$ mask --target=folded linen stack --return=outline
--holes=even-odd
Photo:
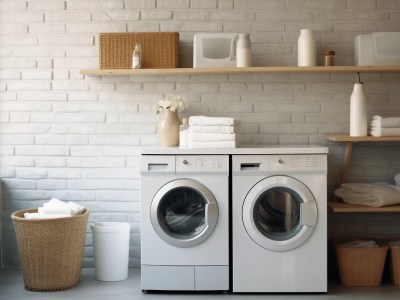
[[[376,137],[385,136],[400,136],[400,117],[383,117],[378,115],[374,115],[372,119],[370,125],[370,134],[373,136],[378,136]]]
[[[217,117],[195,116],[190,116],[189,121],[188,148],[236,148],[236,144],[235,119],[227,117]]]
[[[58,218],[69,217],[80,214],[84,211],[84,207],[76,203],[70,201],[67,203],[60,200],[56,198],[53,198],[47,202],[43,204],[43,207],[39,207],[37,213],[27,213],[29,212],[24,213],[25,219],[49,219]]]
[[[343,202],[350,204],[363,205],[367,206],[376,207],[386,206],[398,204],[400,203],[400,187],[395,185],[391,185],[387,183],[343,183],[339,189],[335,190],[335,195],[343,200]]]

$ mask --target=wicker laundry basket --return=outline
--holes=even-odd
[[[82,214],[70,217],[51,219],[24,219],[24,212],[37,212],[37,209],[28,209],[15,212],[11,216],[15,229],[22,270],[25,287],[25,289],[32,291],[57,291],[71,288],[79,282],[82,266],[86,233],[86,228],[89,215],[89,211],[86,208]]]
[[[400,246],[397,246],[389,245],[389,256],[390,270],[391,280],[394,285],[399,286],[400,286]],[[394,237],[391,238],[386,238],[385,237],[384,242],[388,244],[392,241],[399,241],[400,237],[392,238]]]
[[[179,36],[179,32],[130,32],[126,33],[100,33],[99,38],[100,42],[99,45],[100,69],[132,69],[132,56],[135,44],[141,44],[141,53],[142,59],[141,64],[141,68],[145,69],[164,68],[174,68],[178,67]]]
[[[379,286],[381,283],[386,257],[388,250],[388,245],[382,243],[378,240],[373,238],[364,238],[353,237],[349,238],[337,238],[333,240],[333,243],[336,251],[336,255],[340,278],[341,283],[346,286]],[[354,240],[374,240],[381,246],[378,248],[361,248],[343,247],[342,244]]]

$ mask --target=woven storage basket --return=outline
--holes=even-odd
[[[379,248],[358,248],[342,247],[341,244],[353,240],[377,240],[372,238],[363,238],[353,237],[351,238],[337,238],[333,241],[336,252],[336,255],[340,278],[341,283],[346,286],[378,286],[381,284],[384,266],[388,249],[388,246],[377,241],[380,246]]]
[[[86,208],[82,214],[70,217],[51,219],[24,219],[24,212],[37,212],[37,209],[28,209],[15,212],[11,216],[14,224],[24,281],[25,289],[32,291],[57,291],[71,288],[79,282],[82,267],[87,223],[89,215],[89,211]]]
[[[132,69],[132,56],[135,44],[140,44],[142,57],[141,68],[147,69],[158,68],[178,68],[179,33],[175,32],[131,32],[127,33],[100,33],[100,69]]]
[[[390,246],[389,244],[389,253],[390,269],[391,280],[395,286],[400,286],[400,246]],[[392,238],[394,237],[390,238],[387,238],[383,239],[385,243],[390,244],[388,243],[392,241],[399,241],[400,237]]]

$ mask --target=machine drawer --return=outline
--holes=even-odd
[[[173,290],[177,291],[182,290],[194,290],[194,266],[161,266],[141,265],[141,274],[142,290]]]

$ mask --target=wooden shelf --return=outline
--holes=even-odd
[[[335,134],[333,135],[328,135],[327,138],[328,140],[338,142],[387,142],[400,141],[400,136],[391,136],[377,137],[371,136],[357,137],[353,137],[348,135],[340,134]]]
[[[161,75],[174,75],[219,74],[244,74],[267,73],[340,73],[363,72],[400,72],[400,66],[332,66],[326,67],[324,66],[308,67],[286,66],[284,67],[248,67],[238,68],[232,67],[228,68],[224,67],[220,68],[183,68],[161,69],[85,69],[80,71],[81,74],[92,76],[101,76],[105,75],[109,76],[134,75],[138,76]]]
[[[400,205],[389,206],[379,207],[378,208],[366,206],[356,205],[347,204],[342,202],[338,202],[328,201],[328,207],[330,208],[332,212],[337,213],[383,213],[381,212],[395,213],[400,212]]]
[[[334,134],[330,135],[327,135],[326,138],[331,141],[338,142],[346,142],[345,155],[345,159],[342,177],[341,179],[341,183],[347,182],[351,163],[351,157],[352,153],[353,143],[358,142],[400,142],[400,136],[393,136],[377,137],[371,136],[357,137],[353,137],[348,135],[342,134]]]

